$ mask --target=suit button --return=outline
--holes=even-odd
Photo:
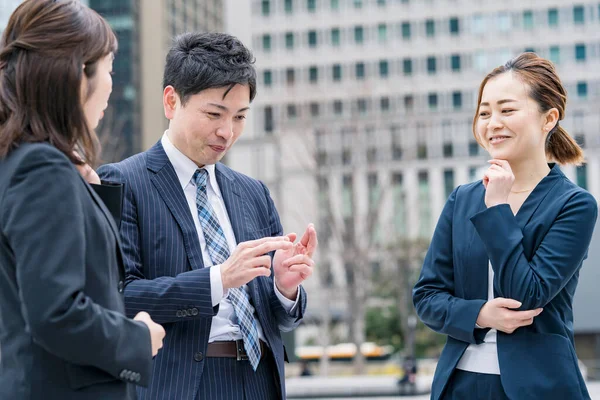
[[[196,308],[192,308],[191,311],[192,316],[197,316],[199,313],[198,309]]]
[[[179,310],[176,312],[176,316],[178,317],[182,317],[183,315],[181,310]]]
[[[118,284],[118,291],[119,293],[123,293],[124,289],[124,283],[123,281],[119,281]]]
[[[188,314],[187,310],[183,309],[185,310],[181,310],[182,315],[183,317],[187,317],[188,315]]]
[[[138,373],[136,373],[134,380],[137,383],[139,383],[141,379],[141,375]]]
[[[194,360],[198,362],[202,361],[204,358],[204,356],[202,352],[198,352],[194,354]]]
[[[126,377],[126,372],[127,372],[126,370],[122,370],[119,376],[121,379],[125,379]]]
[[[191,316],[195,315],[193,313],[193,308],[192,310],[191,308],[187,310],[187,316]]]

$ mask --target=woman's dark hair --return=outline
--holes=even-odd
[[[88,126],[83,109],[83,103],[95,89],[89,85],[82,89],[83,72],[88,79],[94,78],[97,68],[97,62],[117,49],[117,40],[108,23],[94,11],[85,6],[78,0],[26,0],[12,13],[0,43],[0,157],[4,157],[21,143],[34,142],[48,142],[65,154],[72,161],[78,164],[82,162],[73,152],[78,151],[85,162],[94,165],[99,148],[97,136]]]
[[[250,51],[236,37],[223,33],[210,33],[193,32],[180,35],[176,37],[173,45],[167,55],[163,79],[163,88],[172,85],[184,106],[190,96],[211,88],[229,87],[226,96],[230,89],[237,84],[250,86],[250,102],[254,99],[256,92],[256,72],[254,66],[255,59]]]
[[[496,68],[486,76],[480,85],[476,111],[473,121],[473,132],[477,141],[476,127],[482,95],[485,86],[490,79],[507,72],[513,72],[520,79],[529,86],[529,96],[538,104],[540,112],[544,113],[553,108],[557,109],[559,113],[559,121],[564,118],[567,98],[567,94],[555,69],[551,62],[532,53],[523,53],[509,61],[504,65]],[[546,152],[547,158],[560,164],[572,164],[579,165],[584,162],[583,151],[573,138],[557,123],[549,133],[546,143]]]

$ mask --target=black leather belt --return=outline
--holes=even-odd
[[[236,358],[237,361],[248,360],[248,356],[244,347],[243,341],[242,339],[234,341],[217,341],[208,344],[206,354],[207,357],[217,357]],[[268,348],[264,342],[260,339],[261,354],[261,358],[264,356]]]

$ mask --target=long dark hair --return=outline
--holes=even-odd
[[[567,98],[567,94],[555,69],[551,62],[531,52],[521,54],[503,65],[496,68],[486,76],[480,85],[476,111],[473,121],[473,133],[477,141],[479,141],[476,131],[476,126],[479,115],[479,107],[484,87],[490,79],[507,72],[511,71],[529,86],[529,96],[538,104],[540,111],[543,113],[555,107],[559,113],[559,121],[564,118]],[[546,157],[560,164],[572,164],[579,165],[584,162],[583,150],[558,122],[556,126],[549,132],[546,144]]]
[[[95,75],[98,61],[117,49],[117,40],[108,23],[94,11],[85,6],[78,0],[26,0],[12,13],[0,43],[0,159],[22,143],[31,142],[48,142],[65,154],[76,165],[82,162],[73,153],[77,150],[84,161],[93,165],[96,161],[99,146],[97,136],[88,126],[83,109],[83,101],[93,92],[94,87],[81,88],[83,72],[89,80]]]

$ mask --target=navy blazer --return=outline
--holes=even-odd
[[[414,305],[421,320],[432,329],[447,336],[447,342],[440,357],[434,378],[431,399],[440,399],[452,373],[468,345],[481,343],[489,329],[476,329],[475,325],[480,309],[487,300],[489,260],[495,273],[493,285],[495,297],[511,298],[522,302],[521,311],[543,307],[543,311],[530,326],[521,327],[511,334],[498,332],[497,343],[502,385],[509,399],[590,399],[580,371],[574,347],[572,303],[582,263],[586,256],[597,216],[597,203],[591,194],[569,181],[555,164],[547,176],[535,187],[515,216],[508,204],[487,208],[484,202],[485,189],[481,181],[456,188],[450,196],[441,214],[418,281],[413,292]]]
[[[175,171],[160,141],[149,150],[115,164],[104,165],[97,171],[103,180],[124,183],[125,191],[121,228],[126,270],[125,304],[128,316],[144,310],[165,327],[166,335],[163,348],[155,359],[153,375],[148,389],[138,388],[138,398],[143,399],[168,399],[189,400],[196,399],[199,383],[204,370],[204,362],[212,320],[219,308],[212,306],[209,268],[204,268],[200,244],[189,207]],[[237,242],[282,235],[280,220],[266,186],[262,183],[217,163],[216,176]],[[285,398],[284,365],[285,352],[280,332],[292,330],[299,324],[306,306],[306,294],[301,287],[298,317],[291,316],[285,311],[274,291],[273,276],[257,278],[249,282],[250,296],[268,344],[274,355],[278,371],[282,398]],[[212,372],[213,376],[218,380],[218,372]]]
[[[152,366],[150,334],[145,324],[125,317],[123,290],[124,271],[120,250],[119,234],[110,214],[100,198],[84,180],[67,157],[50,144],[23,144],[0,162],[0,399],[32,399],[125,399],[131,382],[148,384]]]

